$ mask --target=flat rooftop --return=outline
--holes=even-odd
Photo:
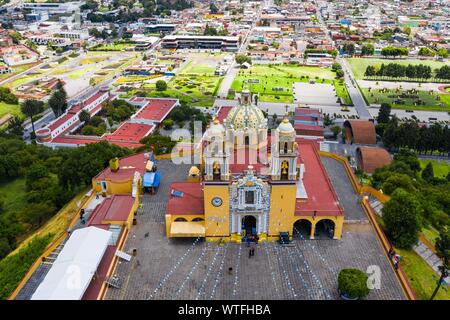
[[[177,103],[177,100],[173,99],[148,99],[146,104],[137,112],[135,114],[132,118],[137,120],[139,119],[153,121],[159,123],[163,121],[174,107]],[[136,102],[142,102],[139,100],[133,100]]]
[[[138,143],[143,138],[150,134],[154,129],[154,125],[134,123],[130,122],[125,122],[111,134],[106,136],[106,140],[110,142],[117,141],[123,142]]]

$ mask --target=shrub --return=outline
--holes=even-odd
[[[25,248],[20,249],[18,253],[7,257],[0,261],[0,299],[7,299],[11,294],[28,271],[31,266],[34,262],[43,252],[52,239],[52,235],[50,234],[45,236],[34,238]]]
[[[367,285],[368,276],[362,271],[358,269],[344,269],[339,272],[338,278],[338,288],[340,293],[345,296],[352,299],[361,299],[366,297],[369,293],[369,289]]]

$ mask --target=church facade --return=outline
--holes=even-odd
[[[268,137],[268,123],[263,113],[253,102],[249,90],[243,90],[239,105],[231,109],[222,124],[216,117],[204,135],[202,159],[201,165],[192,167],[186,181],[172,184],[166,216],[166,232],[168,237],[204,237],[208,240],[218,240],[229,241],[278,240],[283,237],[307,239],[322,238],[341,239],[344,214],[318,154],[318,145],[316,141],[297,138],[293,126],[286,117]]]

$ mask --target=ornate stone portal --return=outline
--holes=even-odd
[[[230,189],[230,233],[242,234],[242,222],[245,216],[253,216],[256,220],[256,230],[257,234],[266,234],[268,225],[268,216],[270,209],[270,186],[261,179],[255,176],[252,166],[249,166],[249,170],[247,170],[244,176],[231,184]]]

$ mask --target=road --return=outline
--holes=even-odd
[[[372,115],[368,112],[368,107],[358,87],[357,86],[351,71],[348,65],[345,60],[338,56],[336,59],[337,62],[341,64],[344,72],[344,80],[351,99],[357,112],[360,119],[373,119]],[[324,21],[322,16],[319,13],[316,15],[319,23],[326,31],[327,36],[334,46],[334,42],[329,34],[329,31],[325,22]]]
[[[224,78],[221,84],[220,91],[219,89],[218,96],[221,98],[226,99],[227,96],[232,84],[234,79],[239,71],[239,66],[234,60]],[[249,41],[249,37],[253,30],[256,26],[257,20],[259,22],[262,11],[263,6],[265,7],[271,4],[273,2],[270,0],[266,0],[264,3],[260,5],[253,23],[246,34],[236,54],[241,54],[246,52]]]
[[[347,87],[348,92],[360,119],[368,120],[373,118],[369,112],[368,107],[358,87],[357,86],[350,69],[346,61],[340,57],[338,57],[337,60],[341,65],[343,69],[344,73],[344,80]]]

